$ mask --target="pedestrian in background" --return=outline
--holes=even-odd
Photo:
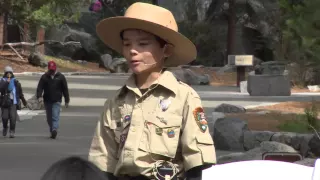
[[[39,102],[43,92],[43,97],[44,105],[46,110],[46,114],[47,122],[49,126],[49,130],[51,134],[50,138],[55,139],[57,135],[59,126],[60,115],[60,111],[62,99],[62,94],[64,97],[65,103],[65,107],[68,108],[69,102],[70,101],[67,81],[64,75],[61,73],[57,71],[57,67],[55,62],[53,61],[49,61],[48,64],[48,71],[44,74],[41,77],[38,84],[37,89],[37,98]]]
[[[8,66],[6,66],[4,70],[4,75],[2,79],[1,80],[0,86],[1,92],[1,106],[2,116],[3,132],[3,136],[6,136],[8,131],[8,123],[10,120],[10,138],[14,138],[15,134],[16,122],[18,114],[17,115],[17,110],[21,110],[21,99],[24,106],[27,106],[27,103],[24,97],[22,87],[19,81],[14,76],[12,67]]]

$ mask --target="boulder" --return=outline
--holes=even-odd
[[[212,120],[210,121],[208,121],[208,125],[210,133],[213,137],[214,134],[214,127],[217,120],[225,117],[225,114],[220,112],[212,112]]]
[[[109,54],[105,54],[101,56],[101,60],[99,64],[100,67],[104,67],[105,69],[109,70],[109,65],[112,63],[113,59],[111,55]]]
[[[127,61],[125,58],[114,58],[111,64],[110,63],[111,72],[114,73],[126,73],[128,72],[129,68]]]
[[[275,133],[276,132],[266,131],[245,131],[244,134],[244,150],[250,150],[260,146],[260,143],[266,141],[270,141],[272,137]]]
[[[267,152],[281,152],[296,153],[297,151],[293,148],[285,144],[280,143],[276,142],[269,141],[265,141],[260,143],[260,147],[255,148],[250,150],[246,152],[231,153],[231,154],[226,155],[218,157],[217,162],[219,164],[229,163],[234,162],[250,160],[262,160],[262,155]]]
[[[309,144],[308,144],[310,148],[310,150],[315,156],[320,157],[320,139],[318,134],[320,134],[320,133],[314,135],[313,136],[309,142]]]
[[[112,73],[128,73],[129,69],[128,63],[127,62],[125,58],[112,58],[112,56],[108,54],[105,54],[101,56],[101,60],[100,65],[101,66],[108,70]]]
[[[221,118],[216,121],[214,127],[213,133],[213,137],[215,144],[216,149],[222,150],[226,150],[243,151],[244,149],[244,132],[249,130],[248,129],[247,124],[246,122],[242,120],[237,118],[225,117],[226,118]]]
[[[37,99],[35,94],[34,96],[33,96],[29,99],[27,100],[28,108],[31,110],[43,110],[45,109],[44,105],[43,100],[44,99],[40,98],[40,103]]]
[[[315,166],[316,159],[312,158],[305,158],[302,160],[298,161],[294,162],[294,163],[306,166],[313,167]]]
[[[288,75],[269,75],[265,74],[267,75],[250,75],[248,76],[247,87],[248,93],[252,96],[290,96],[291,94],[291,84]]]
[[[211,82],[210,81],[209,75],[205,74],[206,75],[199,75],[194,72],[191,70],[186,68],[176,67],[171,67],[167,70],[173,73],[177,79],[189,85],[207,85]]]
[[[214,109],[215,112],[230,113],[245,113],[246,111],[246,109],[244,107],[230,104],[222,103],[224,104],[221,104]]]
[[[47,62],[42,54],[35,52],[37,53],[31,53],[28,58],[29,65],[30,64],[34,66],[47,67]]]
[[[310,141],[312,137],[312,134],[303,134],[287,132],[277,132],[272,136],[271,141],[274,141],[286,144],[292,147],[298,151],[304,156],[306,156],[310,149],[309,144]],[[319,147],[320,149],[320,146]]]

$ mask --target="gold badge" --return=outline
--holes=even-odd
[[[194,117],[201,131],[204,132],[207,130],[207,124],[209,123],[207,123],[203,108],[201,107],[197,107],[193,112]]]

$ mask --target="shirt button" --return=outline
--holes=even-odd
[[[136,128],[135,127],[131,127],[131,131],[134,132],[136,131]]]

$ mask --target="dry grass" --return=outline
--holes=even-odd
[[[5,66],[10,65],[14,70],[14,72],[45,72],[46,68],[37,67],[30,64],[29,64],[27,59],[26,58],[22,60],[21,59],[17,57],[17,55],[10,51],[6,50],[2,51],[0,51],[0,72]],[[85,64],[80,64],[76,62],[67,61],[62,59],[52,57],[48,56],[44,56],[46,61],[53,60],[56,62],[60,72],[105,72],[107,71],[103,68],[99,68],[99,67],[98,63],[93,63],[89,62]]]
[[[291,113],[300,114],[304,113],[304,109],[307,108],[311,108],[312,104],[312,102],[303,102],[291,101],[289,102],[285,102],[274,105],[268,106],[262,106],[255,108],[251,109],[254,111],[259,110],[265,110],[279,112],[284,112]],[[320,110],[320,101],[314,101],[314,106],[315,104],[316,108]]]
[[[195,67],[191,67],[190,69],[196,73],[199,74],[208,74],[211,80],[210,85],[217,86],[235,86],[236,84],[236,73],[232,72],[228,73],[224,73],[220,74],[215,71],[214,68],[208,67],[201,68]],[[246,76],[247,78],[247,73]]]
[[[299,132],[303,133],[308,132],[307,125],[304,113],[305,108],[310,108],[312,104],[311,102],[285,102],[274,105],[270,106],[264,106],[248,110],[247,113],[242,113],[226,114],[227,117],[236,117],[247,121],[249,129],[253,130],[264,131],[282,131],[284,128],[288,131]],[[320,101],[315,101],[316,108],[320,110]],[[257,114],[258,111],[265,111],[266,113]],[[318,117],[319,121],[320,124],[320,117]]]
[[[98,63],[94,63],[88,62],[85,64],[81,64],[74,62],[68,61],[61,59],[53,57],[47,56],[46,55],[46,59],[47,61],[52,60],[55,62],[60,70],[60,71],[65,72],[65,71],[72,72],[106,72],[106,70],[102,68],[99,68],[99,64]]]
[[[294,120],[296,116],[296,114],[283,114],[276,112],[270,112],[266,114],[243,113],[227,114],[225,115],[228,117],[234,117],[242,119],[247,121],[248,125],[248,128],[252,130],[263,131],[280,131],[279,125],[280,125],[288,121]]]
[[[21,72],[43,72],[47,70],[44,68],[36,67],[31,65],[26,61],[17,60],[13,60],[1,59],[1,56],[0,59],[0,72],[2,73],[5,66],[9,65],[10,66],[13,68],[14,72],[20,73]]]

